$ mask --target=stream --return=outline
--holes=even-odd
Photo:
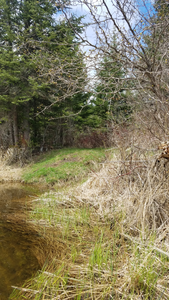
[[[7,300],[9,296],[12,291],[12,286],[17,286],[21,287],[27,279],[31,278],[40,268],[39,262],[37,258],[34,254],[34,248],[36,244],[37,235],[35,234],[33,230],[26,229],[26,216],[24,213],[33,197],[37,196],[41,193],[37,189],[25,185],[17,184],[1,184],[0,187],[0,300]]]

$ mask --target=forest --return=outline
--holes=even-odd
[[[127,130],[136,123],[144,136],[144,130],[150,133],[153,139],[160,140],[167,140],[168,132],[168,40],[169,14],[168,2],[163,0],[152,1],[107,1],[103,0],[95,1],[80,0],[76,1],[62,0],[52,1],[44,0],[0,0],[0,134],[0,145],[2,150],[13,149],[28,149],[32,153],[36,153],[69,146],[73,146],[90,148],[111,146],[115,144],[114,133]]]
[[[15,248],[11,244],[11,234],[5,245],[0,231],[2,252],[5,256],[1,258],[3,271],[5,262],[10,271],[10,276],[1,274],[3,287],[8,283],[10,298],[3,299],[66,300],[142,300],[169,300],[169,195],[168,190],[169,162],[169,0],[0,0],[0,150],[1,166],[0,171],[1,195],[1,229],[5,228],[5,234],[14,232]],[[23,263],[16,259],[25,277],[27,270],[33,271],[31,280],[24,279],[23,284],[13,280],[17,275],[15,267],[10,267],[15,259],[20,257],[17,250],[20,245],[24,247],[24,252],[21,256]],[[39,264],[35,268],[25,258],[31,251]],[[21,190],[27,192],[28,198],[23,198]],[[28,252],[23,244],[25,238],[28,245]],[[17,199],[17,189],[20,193],[21,201]],[[5,185],[9,196],[5,198]],[[8,280],[12,276],[12,282]]]

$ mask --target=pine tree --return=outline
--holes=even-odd
[[[95,89],[95,100],[93,101],[95,106],[95,114],[99,115],[104,124],[107,121],[112,120],[116,122],[124,122],[129,116],[131,112],[131,108],[127,103],[127,94],[125,91],[125,86],[122,80],[126,75],[125,71],[122,66],[120,60],[119,62],[118,56],[116,50],[118,47],[116,36],[114,33],[112,40],[110,53],[107,56],[106,51],[103,56],[101,61],[98,65],[97,70],[97,76],[98,80]]]
[[[79,82],[77,74],[77,69],[82,75],[83,63],[83,59],[79,50],[78,42],[72,29],[66,21],[56,22],[56,15],[59,11],[59,6],[55,5],[55,1],[41,0],[42,1],[28,0],[16,1],[6,0],[0,0],[0,66],[1,70],[0,75],[0,92],[1,122],[7,124],[6,136],[8,146],[13,145],[17,145],[24,140],[28,144],[41,144],[44,137],[44,131],[53,118],[53,115],[60,114],[58,107],[58,103],[63,100],[70,98],[78,89]],[[77,30],[81,31],[81,18],[72,17],[71,22],[76,26]]]

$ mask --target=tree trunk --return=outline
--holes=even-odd
[[[34,96],[33,99],[33,105],[34,109],[33,122],[33,128],[32,126],[33,131],[33,135],[32,139],[33,137],[33,142],[34,146],[37,145],[38,128],[37,119],[36,115],[37,113],[37,100]]]
[[[23,115],[24,115],[23,122],[23,139],[22,143],[25,145],[21,145],[27,147],[28,147],[30,142],[30,133],[29,118],[29,112],[30,108],[29,106],[29,102],[25,102],[24,104]]]
[[[19,140],[18,135],[19,137],[18,132],[18,125],[17,110],[17,106],[15,105],[13,105],[12,111],[13,127],[13,138],[15,147],[17,145],[18,145]]]

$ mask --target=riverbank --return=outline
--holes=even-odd
[[[65,157],[44,156],[43,160],[34,164],[24,171],[23,178],[28,178],[32,182],[45,182],[51,186],[42,196],[33,200],[28,222],[34,226],[44,240],[49,240],[48,249],[50,256],[43,267],[36,276],[22,287],[16,287],[10,299],[64,299],[113,299],[117,300],[124,299],[133,299],[137,300],[144,299],[169,299],[169,290],[168,286],[169,274],[169,232],[168,221],[169,211],[167,199],[168,180],[164,176],[162,167],[155,172],[151,162],[138,154],[134,161],[124,161],[124,152],[122,161],[119,153],[109,150],[109,156],[102,153],[100,158],[90,153],[90,160],[86,162],[86,158],[77,156],[77,151],[71,149],[71,153],[59,153]],[[48,176],[49,171],[54,172],[59,179],[57,185],[54,184],[54,174]],[[59,251],[52,250],[52,245],[62,245]],[[60,178],[65,174],[65,180]],[[77,176],[76,169],[81,176]]]
[[[15,166],[6,166],[6,165],[1,163],[0,166],[0,183],[12,183],[21,182],[23,181],[22,176],[23,172],[23,168]]]
[[[10,165],[5,164],[5,160],[0,163],[0,182],[8,183],[12,183],[19,182],[30,184],[39,184],[48,186],[49,188],[54,185],[61,186],[66,184],[66,182],[69,184],[85,180],[90,172],[95,172],[100,168],[99,163],[105,160],[107,154],[105,149],[81,149],[71,148],[69,149],[62,149],[54,150],[38,156],[32,157],[29,163],[28,163],[21,168],[19,163]]]

